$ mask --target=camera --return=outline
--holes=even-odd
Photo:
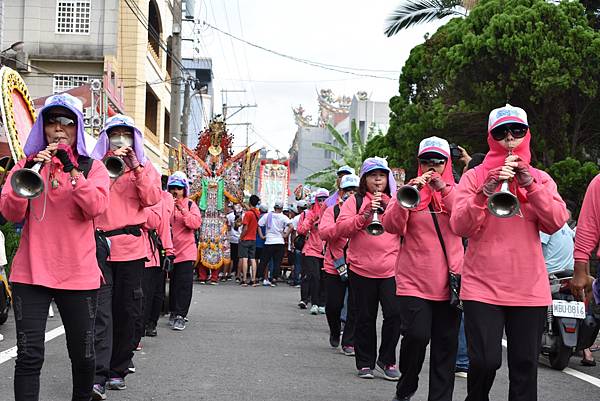
[[[457,160],[461,158],[462,156],[462,152],[458,147],[456,144],[451,144],[449,145],[450,151],[450,155],[452,160]]]

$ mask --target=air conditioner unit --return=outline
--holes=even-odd
[[[101,90],[102,86],[102,81],[98,79],[95,79],[91,81],[91,90],[96,91],[97,91]]]

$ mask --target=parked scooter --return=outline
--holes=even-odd
[[[548,308],[546,324],[542,338],[541,354],[548,357],[552,369],[561,370],[568,366],[570,359],[574,352],[590,347],[594,342],[600,329],[600,314],[593,300],[587,308],[590,313],[586,313],[586,304],[575,299],[570,291],[569,284],[572,277],[558,277],[552,273],[549,277],[553,303]]]

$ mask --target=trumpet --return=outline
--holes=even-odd
[[[43,165],[43,162],[38,162],[30,168],[24,168],[14,172],[11,177],[11,185],[16,195],[22,198],[33,199],[38,197],[44,190],[44,181],[39,173]]]
[[[401,206],[407,209],[414,209],[419,205],[420,201],[420,197],[419,190],[417,185],[403,185],[397,192],[397,199]]]
[[[498,191],[488,198],[488,209],[492,215],[501,218],[508,218],[517,214],[520,209],[520,204],[518,198],[510,192],[508,180],[504,180],[501,185],[500,189]]]
[[[121,157],[114,156],[109,156],[103,161],[108,171],[109,177],[115,179],[119,177],[124,173],[125,169],[125,164]]]
[[[384,233],[385,231],[383,224],[381,223],[379,219],[378,214],[381,210],[380,208],[374,211],[373,215],[372,220],[366,228],[367,233],[374,236],[378,236]]]

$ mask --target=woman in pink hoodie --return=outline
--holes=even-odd
[[[118,114],[107,119],[104,127],[98,138],[92,157],[100,160],[110,156],[120,157],[125,165],[122,175],[111,179],[109,205],[105,212],[96,220],[96,227],[103,237],[109,238],[111,244],[108,268],[105,274],[106,283],[102,286],[99,295],[95,342],[97,355],[96,379],[94,393],[104,393],[107,382],[110,389],[122,390],[126,388],[125,379],[138,344],[139,322],[142,316],[142,274],[147,257],[146,244],[147,239],[141,229],[146,220],[145,208],[152,206],[159,202],[161,197],[160,176],[144,153],[144,140],[141,132],[130,117]]]
[[[459,310],[449,304],[449,270],[460,275],[463,259],[462,239],[451,231],[450,220],[455,194],[449,143],[445,140],[434,136],[421,141],[418,154],[418,176],[408,183],[419,187],[420,203],[412,210],[402,206],[396,197],[391,200],[382,218],[382,222],[387,231],[404,237],[396,263],[396,293],[399,303],[403,337],[401,343],[399,361],[401,376],[397,386],[395,400],[406,400],[416,392],[420,373],[425,357],[427,347],[430,342],[429,400],[451,401],[454,384],[454,369],[460,320]]]
[[[464,174],[458,186],[450,221],[452,229],[456,234],[469,239],[463,267],[461,295],[464,304],[465,326],[470,361],[467,401],[487,400],[498,368],[502,361],[502,336],[505,331],[508,343],[509,375],[509,400],[535,401],[537,397],[537,365],[547,308],[551,301],[550,289],[539,237],[539,231],[551,234],[560,229],[568,219],[568,214],[555,183],[549,175],[530,166],[530,134],[525,110],[508,105],[492,111],[489,116],[487,141],[490,149],[482,164]],[[487,202],[505,180],[509,180],[511,192],[517,196],[520,203],[520,213],[510,218],[497,218],[488,211]]]
[[[169,322],[174,330],[184,330],[186,326],[186,319],[191,302],[193,287],[194,264],[197,258],[198,250],[195,241],[194,231],[200,228],[202,220],[198,206],[188,198],[189,188],[187,176],[182,172],[178,171],[169,177],[167,187],[173,198],[174,212],[171,218],[171,225],[175,257],[173,270],[170,275],[169,292],[171,315]]]
[[[106,168],[99,162],[90,160],[85,144],[82,104],[79,100],[67,94],[49,96],[32,128],[24,148],[27,157],[16,164],[9,175],[0,200],[0,211],[8,221],[24,223],[20,244],[11,266],[10,280],[12,285],[17,341],[17,354],[14,376],[15,401],[33,401],[39,399],[40,373],[44,359],[44,336],[49,307],[53,298],[58,306],[65,329],[73,379],[73,391],[72,400],[89,401],[92,395],[95,361],[93,338],[98,289],[103,278],[96,255],[97,249],[94,233],[94,219],[104,212],[108,204],[109,180]],[[9,183],[16,173],[42,162],[40,173],[45,187],[41,195],[32,199],[20,197]],[[86,173],[83,164],[88,166]]]
[[[326,314],[330,332],[329,342],[332,347],[337,348],[340,344],[341,320],[341,313],[346,295],[348,293],[347,320],[341,341],[342,351],[345,355],[351,356],[355,354],[354,347],[354,328],[355,324],[353,295],[349,288],[346,255],[348,239],[338,235],[336,221],[339,216],[343,202],[356,193],[359,183],[359,177],[354,174],[345,175],[340,181],[338,193],[337,203],[327,208],[321,220],[319,234],[322,240],[326,242],[323,273],[325,277],[326,293]]]
[[[344,202],[337,223],[339,236],[348,238],[350,242],[347,251],[347,260],[349,264],[349,279],[356,307],[355,344],[356,364],[359,378],[373,378],[373,370],[376,366],[382,370],[385,378],[389,380],[398,380],[399,374],[396,364],[395,350],[400,336],[400,321],[395,292],[395,265],[400,244],[400,235],[386,232],[378,236],[371,235],[365,230],[372,220],[374,211],[385,208],[390,200],[390,194],[396,192],[396,183],[385,159],[376,157],[366,159],[362,165],[360,182],[358,193]],[[376,322],[379,304],[382,305],[383,319],[381,344],[377,358],[377,343]]]

